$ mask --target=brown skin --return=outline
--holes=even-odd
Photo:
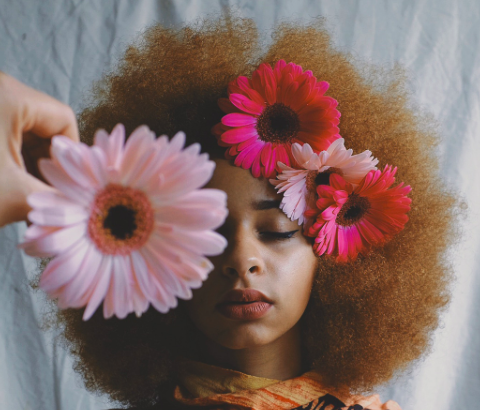
[[[281,197],[266,179],[253,177],[249,171],[233,166],[228,160],[216,160],[217,167],[208,187],[220,189],[227,192],[229,215],[220,231],[228,240],[229,246],[223,254],[211,259],[215,267],[201,288],[194,290],[192,300],[185,302],[188,315],[205,337],[204,342],[208,352],[205,358],[210,363],[233,369],[256,376],[285,380],[301,374],[301,350],[299,321],[309,301],[317,263],[311,244],[303,235],[297,222],[292,221],[277,207]],[[256,289],[273,301],[272,307],[259,319],[243,321],[230,319],[221,314],[216,306],[230,289]],[[268,200],[275,207],[268,209],[259,209],[259,205]],[[279,233],[292,233],[290,238],[278,237]],[[278,360],[279,356],[286,360]]]

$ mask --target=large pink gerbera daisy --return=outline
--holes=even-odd
[[[410,185],[404,187],[402,183],[390,189],[395,179],[396,168],[387,165],[383,171],[378,170],[369,172],[356,188],[337,174],[330,175],[330,185],[318,185],[317,190],[319,198],[316,202],[316,209],[306,211],[307,217],[315,217],[316,220],[305,235],[315,238],[314,249],[317,255],[335,255],[338,262],[345,262],[354,260],[359,253],[367,252],[370,248],[382,245],[403,229],[405,224],[409,220],[406,214],[410,209],[411,199],[405,196],[411,191]]]
[[[303,71],[302,67],[293,63],[286,64],[285,60],[279,60],[273,69],[269,64],[261,64],[259,68],[253,72],[251,80],[241,75],[228,86],[229,99],[219,99],[219,105],[226,114],[212,130],[221,146],[230,147],[226,152],[226,158],[235,159],[235,165],[251,170],[255,177],[263,176],[271,178],[275,176],[278,161],[291,165],[291,144],[295,142],[302,143],[309,143],[314,150],[319,151],[326,150],[332,142],[340,137],[338,128],[340,113],[336,108],[337,100],[324,95],[330,85],[326,81],[317,81],[311,71]]]
[[[375,170],[378,160],[373,157],[371,152],[367,150],[360,154],[354,155],[351,149],[346,149],[344,145],[344,139],[340,138],[333,142],[328,149],[317,154],[307,142],[303,146],[295,142],[292,146],[292,154],[299,168],[292,168],[282,163],[277,164],[282,172],[277,175],[277,179],[269,180],[275,186],[279,193],[284,193],[280,207],[292,221],[297,220],[300,226],[305,222],[305,211],[314,208],[317,197],[316,188],[320,185],[329,185],[329,175],[336,173],[356,187],[369,171]]]
[[[28,216],[32,224],[27,230],[24,243],[20,245],[29,256],[54,257],[41,276],[40,287],[53,298],[58,298],[59,308],[86,306],[83,318],[87,321],[103,301],[103,313],[106,318],[115,315],[121,319],[131,312],[141,315],[151,304],[162,313],[177,305],[177,297],[187,299],[191,297],[191,288],[199,287],[213,267],[205,255],[219,255],[226,247],[226,240],[213,230],[222,224],[227,214],[225,192],[212,189],[199,189],[211,178],[215,165],[206,154],[199,154],[200,146],[196,143],[183,150],[186,135],[179,133],[170,141],[165,135],[155,140],[155,134],[145,126],[138,127],[125,142],[124,125],[118,124],[109,136],[103,129],[96,132],[94,146],[75,143],[62,135],[52,138],[51,159],[44,159],[38,164],[42,173],[57,191],[29,194],[27,201],[33,209]]]

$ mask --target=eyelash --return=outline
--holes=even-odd
[[[284,232],[280,232],[270,231],[260,232],[260,235],[269,239],[282,241],[280,240],[285,240],[293,238],[295,234],[299,230],[295,230],[293,231]]]

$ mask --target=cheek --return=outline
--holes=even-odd
[[[192,298],[183,302],[190,316],[197,316],[194,314],[204,310],[208,310],[210,307],[210,303],[217,294],[216,288],[216,284],[219,280],[215,280],[215,275],[212,271],[208,278],[203,282],[201,287],[196,289],[191,290],[193,294]]]
[[[310,245],[296,249],[291,249],[293,251],[280,260],[274,261],[275,265],[274,269],[277,273],[277,288],[279,293],[282,310],[285,310],[288,315],[298,316],[297,321],[303,313],[308,303],[310,296],[317,265],[317,260]]]
[[[218,313],[215,307],[221,296],[232,287],[225,283],[225,281],[218,272],[214,270],[209,275],[200,288],[192,290],[193,295],[191,299],[182,301],[188,315],[193,322],[202,332],[207,333],[212,326],[214,327]]]

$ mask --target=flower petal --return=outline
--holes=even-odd
[[[51,295],[59,297],[59,305],[63,308],[69,307],[78,308],[85,306],[88,301],[88,296],[94,283],[96,282],[96,276],[102,261],[103,256],[92,243],[88,243],[88,248],[82,261],[75,274],[70,281],[64,285],[60,293],[51,292]]]
[[[251,126],[247,126],[243,127],[235,128],[225,131],[221,136],[222,141],[228,144],[237,144],[247,140],[254,136],[258,136],[257,130]]]
[[[54,256],[64,251],[78,241],[85,237],[86,231],[86,226],[83,222],[75,225],[64,227],[35,240],[33,239],[30,241],[21,245],[25,252],[27,254],[31,256]]]
[[[41,276],[39,285],[46,293],[55,292],[71,280],[76,275],[89,248],[89,245],[87,241],[82,239],[71,246],[62,253],[55,257],[46,267]]]
[[[49,182],[66,196],[75,202],[87,208],[93,199],[94,190],[79,185],[73,180],[60,168],[51,160],[43,158],[41,158],[38,163],[39,168],[42,173]]]
[[[230,101],[239,109],[250,114],[260,115],[264,108],[265,104],[260,104],[248,98],[241,94],[232,93],[229,97]]]
[[[222,123],[227,126],[234,127],[241,127],[256,124],[257,120],[255,116],[237,113],[226,114],[222,119]]]
[[[57,226],[61,227],[86,221],[89,217],[88,213],[84,208],[76,206],[66,206],[62,207],[45,208],[38,210],[33,210],[28,213],[28,219],[34,224],[46,226]]]
[[[92,291],[89,295],[87,305],[83,315],[83,320],[85,321],[89,319],[101,304],[105,297],[110,284],[110,280],[112,273],[113,257],[109,255],[104,255],[102,262],[96,274],[97,279],[95,283],[92,287]]]

